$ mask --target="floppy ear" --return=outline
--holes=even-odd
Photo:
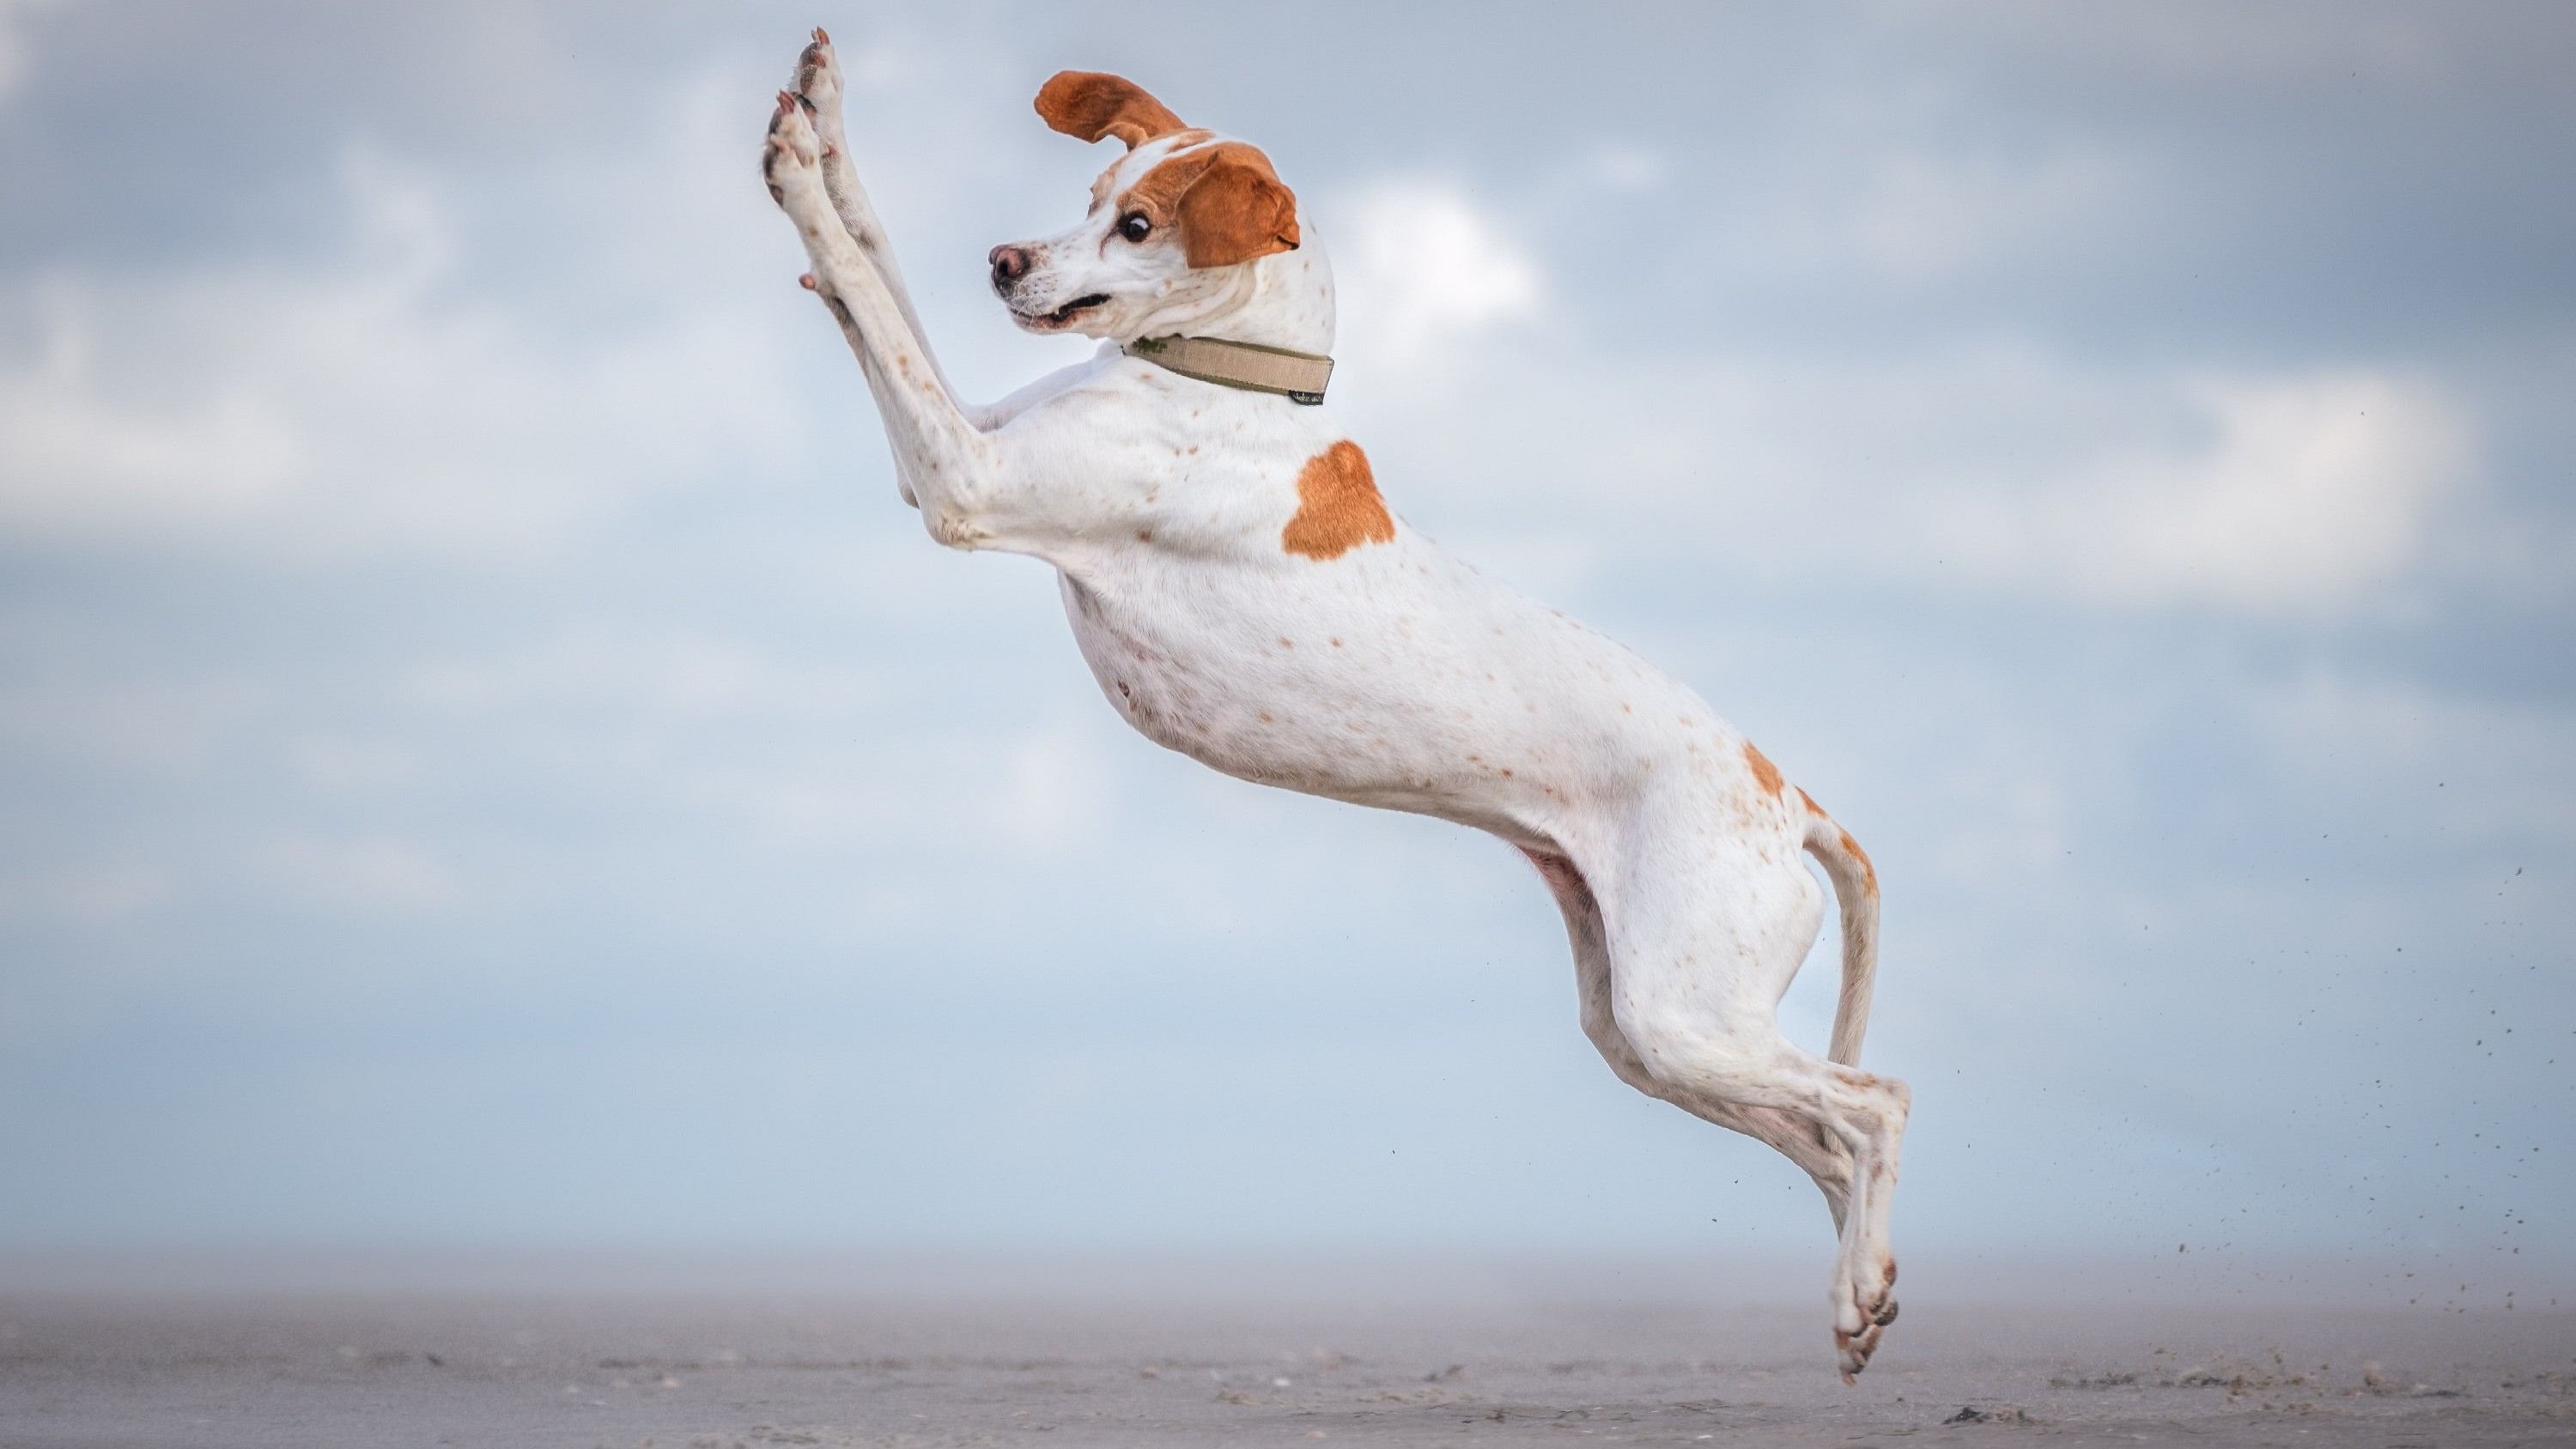
[[[1294,193],[1277,178],[1266,157],[1257,149],[1234,142],[1219,146],[1216,157],[1182,196],[1177,207],[1188,265],[1193,268],[1229,266],[1298,247],[1300,238]]]
[[[1050,128],[1092,143],[1111,135],[1123,141],[1130,150],[1158,137],[1187,129],[1177,116],[1141,88],[1119,76],[1100,73],[1062,71],[1048,80],[1035,98],[1035,109]]]

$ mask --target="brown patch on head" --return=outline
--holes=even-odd
[[[1363,543],[1388,542],[1396,536],[1393,523],[1376,488],[1367,459],[1358,445],[1343,439],[1306,461],[1297,480],[1300,508],[1283,530],[1282,541],[1287,552],[1320,560],[1331,559]]]
[[[1265,154],[1249,144],[1228,141],[1175,154],[1156,165],[1116,200],[1119,214],[1142,213],[1158,232],[1179,227],[1189,267],[1228,266],[1298,247],[1300,238],[1294,193],[1279,180]]]
[[[1756,782],[1765,793],[1775,798],[1780,796],[1784,788],[1784,781],[1779,770],[1748,740],[1743,747],[1743,754]]]
[[[1822,818],[1828,813],[1802,788],[1794,787],[1803,804],[1805,809],[1809,814]]]
[[[1092,143],[1111,135],[1123,141],[1130,150],[1146,142],[1185,129],[1185,123],[1152,96],[1125,78],[1102,73],[1063,71],[1048,79],[1035,98],[1034,108],[1050,128]]]
[[[1113,163],[1090,184],[1088,211],[1095,212],[1109,201],[1124,163]],[[1202,128],[1188,128],[1157,139],[1169,141],[1169,151],[1177,151],[1200,145],[1215,139],[1215,132]]]
[[[1840,831],[1839,842],[1842,849],[1859,867],[1867,890],[1874,895],[1878,892],[1877,878],[1871,860],[1855,839],[1846,831]]]

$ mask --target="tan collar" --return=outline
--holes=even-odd
[[[1190,378],[1235,388],[1280,395],[1305,406],[1322,403],[1334,361],[1328,356],[1251,343],[1203,337],[1171,336],[1139,339],[1123,344],[1124,352]]]

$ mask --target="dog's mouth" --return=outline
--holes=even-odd
[[[1107,294],[1093,293],[1078,297],[1051,311],[1043,313],[1033,313],[1014,310],[1017,318],[1023,325],[1038,330],[1055,330],[1068,326],[1084,312],[1108,303],[1112,300]]]

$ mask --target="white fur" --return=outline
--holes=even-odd
[[[1560,901],[1575,950],[1584,1030],[1624,1082],[1788,1154],[1823,1190],[1841,1234],[1830,1298],[1844,1375],[1861,1370],[1894,1311],[1887,1213],[1910,1096],[1903,1084],[1855,1068],[1875,952],[1876,888],[1849,838],[1797,791],[1758,778],[1746,740],[1689,690],[1609,639],[1490,580],[1396,520],[1394,537],[1319,560],[1283,548],[1302,466],[1344,436],[1326,409],[1187,379],[1119,353],[1118,341],[1180,332],[1326,353],[1334,334],[1332,273],[1310,219],[1300,247],[1235,267],[1189,269],[1175,238],[1120,237],[1112,198],[1176,148],[1169,137],[1122,157],[1081,225],[1025,247],[1033,262],[1008,299],[1023,326],[1103,337],[1100,353],[987,408],[962,404],[932,358],[880,227],[847,160],[836,65],[819,31],[796,77],[806,106],[782,104],[763,158],[772,187],[806,243],[813,285],[840,320],[881,409],[904,494],[941,544],[1031,554],[1057,569],[1076,641],[1111,704],[1145,736],[1233,776],[1355,803],[1433,815],[1492,832],[1528,853]],[[1820,927],[1824,902],[1800,851],[1822,859],[1844,905],[1845,978],[1831,1061],[1799,1049],[1776,1030],[1774,1010]],[[1042,314],[1095,292],[1111,299],[1057,327]]]

